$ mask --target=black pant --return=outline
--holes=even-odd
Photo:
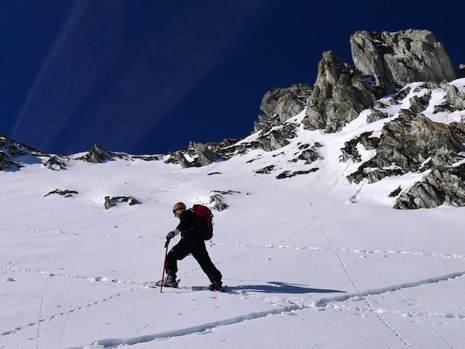
[[[211,283],[221,283],[222,275],[219,270],[215,267],[210,258],[207,251],[204,240],[195,236],[184,236],[169,252],[166,261],[166,271],[167,275],[175,276],[178,270],[177,265],[177,261],[183,259],[190,254],[195,258],[204,272],[208,277]]]

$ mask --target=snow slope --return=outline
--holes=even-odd
[[[401,211],[392,209],[384,194],[399,186],[399,181],[411,181],[417,178],[398,178],[369,186],[349,185],[345,177],[352,165],[338,162],[339,150],[351,134],[383,126],[377,123],[366,125],[360,117],[335,136],[302,130],[288,146],[275,152],[253,151],[207,167],[185,169],[159,161],[119,160],[97,165],[71,160],[67,171],[51,171],[38,163],[30,163],[19,171],[0,173],[0,274],[0,348],[135,348],[405,348],[463,348],[465,341],[465,209],[445,207],[427,210]],[[163,265],[165,234],[178,224],[170,211],[174,202],[183,201],[188,205],[207,202],[219,190],[229,208],[215,214],[215,236],[207,246],[212,259],[223,274],[228,293],[166,289],[162,292],[145,285],[160,278]],[[309,165],[287,163],[300,141],[321,141],[325,160],[311,165],[321,168],[317,172],[280,180],[275,178],[276,173],[263,175],[253,172],[272,163],[280,170],[308,169]],[[208,285],[208,280],[190,255],[178,264],[182,285]],[[140,205],[121,204],[108,210],[103,209],[103,197],[129,194],[141,201]],[[45,194],[57,188],[75,190],[79,193],[71,198]],[[288,122],[298,122],[301,115]]]

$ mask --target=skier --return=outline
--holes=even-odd
[[[183,202],[179,202],[174,205],[172,210],[174,214],[180,221],[177,227],[165,236],[168,241],[180,234],[182,239],[168,252],[166,259],[166,269],[165,267],[166,277],[162,281],[164,287],[178,287],[178,282],[175,276],[178,270],[177,265],[177,261],[183,259],[190,254],[196,259],[202,269],[208,277],[211,283],[207,288],[212,291],[222,291],[222,275],[212,262],[206,248],[205,242],[197,231],[195,214],[190,210],[186,210],[186,206]]]

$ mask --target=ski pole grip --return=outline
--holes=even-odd
[[[165,246],[163,247],[167,248],[170,242],[170,239],[166,239]]]

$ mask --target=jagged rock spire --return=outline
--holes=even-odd
[[[404,86],[412,82],[435,82],[450,81],[456,78],[454,69],[444,47],[430,31],[409,29],[397,32],[376,32],[372,33],[361,31],[354,33],[350,38],[352,57],[356,68],[363,74],[372,76],[376,81],[377,85],[387,92],[393,92],[396,85]]]

